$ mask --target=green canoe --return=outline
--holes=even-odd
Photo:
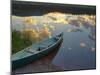
[[[33,45],[27,48],[16,53],[11,56],[12,58],[11,57],[12,65],[12,70],[13,70],[17,68],[21,67],[32,62],[41,58],[42,57],[47,55],[54,50],[56,50],[53,48],[56,48],[60,43],[61,45],[61,43],[63,39],[63,33],[60,34],[47,40],[45,40],[39,43]]]

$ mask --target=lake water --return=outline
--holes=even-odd
[[[68,70],[83,69],[90,69],[95,68],[96,61],[94,60],[96,60],[95,58],[96,54],[95,56],[95,51],[92,51],[92,48],[95,48],[95,41],[89,38],[90,33],[91,34],[89,30],[87,28],[85,31],[79,32],[81,31],[73,32],[67,32],[66,33],[67,29],[72,28],[74,27],[70,25],[65,26],[67,25],[64,25],[60,26],[62,25],[57,25],[58,29],[58,31],[55,31],[54,34],[57,33],[59,33],[64,30],[63,42],[57,54],[54,58],[52,62],[54,64],[57,66],[60,66],[58,67],[65,69],[63,70]],[[81,47],[80,44],[83,43],[87,46],[84,47]]]
[[[95,26],[91,25],[93,23],[90,23],[86,21],[78,19],[76,21],[76,16],[73,16],[74,15],[70,16],[70,18],[72,17],[74,21],[75,18],[75,20],[73,23],[72,19],[70,23],[56,22],[52,22],[52,21],[45,23],[43,22],[47,20],[46,19],[41,22],[38,22],[37,25],[40,31],[44,26],[42,25],[44,24],[48,24],[47,28],[48,27],[49,31],[51,34],[51,36],[54,36],[62,32],[64,32],[63,41],[63,42],[60,48],[55,56],[52,61],[52,64],[64,70],[68,70],[85,69],[95,69],[96,67],[96,48],[95,41],[96,43],[95,36]],[[12,28],[18,30],[24,29],[22,28],[24,27],[22,23],[23,19],[23,17],[19,17],[21,18],[12,18],[12,22],[13,26]],[[32,18],[39,19],[39,15],[38,18],[33,16],[34,17]],[[32,29],[36,28],[33,26],[31,26]],[[48,26],[50,25],[51,25],[51,30]],[[79,25],[77,27],[77,24],[81,24]],[[79,19],[78,15],[77,16]],[[42,17],[41,20],[43,19]],[[16,15],[15,17],[17,17]],[[78,23],[79,22],[81,23]]]
[[[84,69],[95,68],[95,63],[96,65],[95,60],[95,51],[91,51],[92,46],[94,49],[95,47],[95,41],[92,40],[88,37],[89,33],[87,32],[69,32],[71,33],[67,32],[64,32],[64,36],[63,39],[64,37],[63,43],[59,51],[53,61],[54,64],[61,67],[62,68],[66,70],[67,68],[67,70],[80,69]],[[86,44],[86,47],[82,47],[81,48],[80,43],[83,42]]]

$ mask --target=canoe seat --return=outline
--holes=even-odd
[[[25,51],[28,51],[26,52],[32,53],[33,53],[33,54],[37,52],[38,51],[30,49]]]
[[[45,46],[39,46],[37,50],[38,51],[40,51],[46,48]]]
[[[27,52],[31,53],[35,53],[36,52],[30,51],[27,50]]]

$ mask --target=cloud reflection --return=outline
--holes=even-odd
[[[25,37],[30,40],[35,42],[39,42],[47,38],[51,38],[52,33],[50,32],[48,27],[44,27],[43,29],[39,30],[39,32],[35,29],[23,29],[25,30],[21,31],[22,35],[22,37]]]
[[[52,34],[51,31],[56,31],[56,28],[57,26],[53,24],[54,23],[58,23],[56,24],[63,23],[59,25],[71,25],[78,28],[79,30],[81,27],[90,28],[91,30],[91,34],[94,34],[95,36],[95,28],[96,22],[95,24],[96,16],[94,15],[74,15],[65,13],[57,12],[51,12],[42,16],[34,16],[24,17],[12,16],[12,24],[17,25],[16,21],[17,22],[18,22],[22,25],[24,26],[23,31],[24,32],[28,34],[28,37],[29,35],[31,39],[36,39],[34,40],[40,41],[44,39],[45,38],[50,38]],[[73,29],[67,29],[66,28],[67,32],[71,32],[78,31],[76,30],[72,28]],[[52,25],[50,24],[52,23]]]

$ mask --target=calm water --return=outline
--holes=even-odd
[[[71,24],[57,23],[49,22],[48,25],[50,25],[54,26],[53,29],[49,29],[49,31],[51,34],[51,36],[54,36],[62,32],[64,32],[63,41],[63,42],[55,57],[53,59],[52,64],[54,64],[54,65],[59,67],[64,70],[68,70],[81,69],[92,69],[96,67],[96,54],[95,39],[91,37],[92,34],[95,35],[95,26],[92,26],[91,24],[84,21],[79,21],[82,23],[81,26],[77,26],[77,24],[74,25],[74,23],[75,23],[77,22],[73,22],[73,25]],[[12,29],[13,28],[14,28],[18,30],[24,29],[22,28],[24,27],[21,21],[23,21],[22,19],[18,20],[20,18],[14,18],[12,19],[13,25]],[[43,27],[43,22],[37,24],[39,29],[42,29]],[[34,30],[34,26],[31,27],[31,28],[33,27]]]
[[[95,68],[95,51],[92,52],[91,49],[91,47],[94,47],[95,49],[95,41],[92,40],[87,36],[91,33],[87,32],[69,32],[71,33],[67,32],[64,32],[64,36],[63,39],[64,37],[63,43],[59,51],[53,61],[54,64],[66,70],[67,68],[67,70],[80,69],[84,69]],[[86,44],[86,47],[80,47],[80,43],[83,42]]]
[[[55,57],[52,62],[54,64],[65,70],[81,69],[86,69],[95,68],[96,61],[95,61],[96,59],[95,58],[96,54],[95,56],[95,51],[92,51],[91,48],[95,48],[95,41],[89,38],[90,33],[91,34],[89,30],[90,29],[85,29],[85,31],[79,32],[81,31],[73,32],[67,32],[66,33],[67,29],[72,28],[74,27],[70,25],[65,26],[67,25],[57,25],[57,29],[54,33],[54,34],[59,33],[64,30],[63,42],[60,48],[60,49]],[[81,47],[80,44],[81,42],[85,43],[86,46],[85,47]],[[84,28],[83,29],[84,31]]]

